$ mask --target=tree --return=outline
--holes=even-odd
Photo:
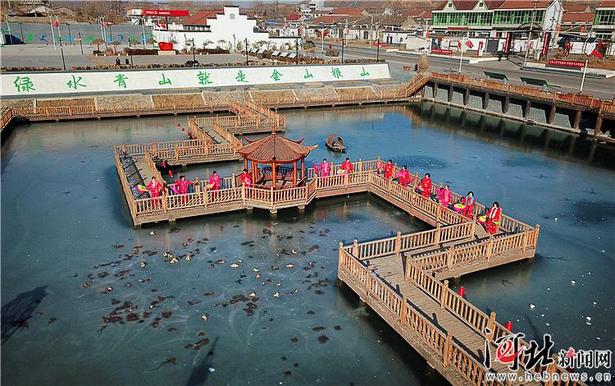
[[[97,47],[97,51],[100,51],[100,45],[105,43],[105,41],[101,38],[97,38],[92,41],[92,44],[95,44]]]
[[[136,38],[134,37],[130,37],[128,40],[129,45],[138,45],[140,41]]]
[[[217,44],[218,43],[217,47],[221,49],[225,49],[226,40],[222,39],[220,40],[218,40]]]
[[[236,50],[239,51],[243,51],[243,45],[242,41],[240,41],[236,43]]]
[[[208,48],[208,46],[214,43],[212,40],[205,40],[203,43],[203,48],[206,49]]]

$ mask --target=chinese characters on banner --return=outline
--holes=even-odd
[[[388,64],[365,64],[364,65],[288,66],[233,68],[218,68],[191,70],[135,71],[117,72],[113,71],[62,73],[10,74],[1,74],[3,86],[7,96],[14,95],[66,94],[86,92],[90,93],[97,92],[129,91],[182,88],[226,87],[239,85],[252,86],[263,84],[343,81],[381,79],[390,79]]]

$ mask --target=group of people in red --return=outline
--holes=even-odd
[[[395,166],[391,160],[384,162],[378,159],[377,168],[378,174],[382,174],[387,179],[397,180],[399,184],[405,187],[414,187],[416,192],[426,198],[435,199],[443,206],[454,210],[468,218],[474,218],[474,213],[476,201],[473,191],[469,191],[466,196],[461,199],[459,203],[454,204],[452,197],[451,191],[448,185],[444,185],[436,188],[434,193],[433,184],[429,173],[425,173],[422,179],[419,181],[410,173],[405,165],[394,174]],[[484,225],[486,231],[491,234],[497,234],[502,220],[502,211],[498,202],[494,202],[491,208],[489,208],[484,216],[479,216],[478,220]]]
[[[319,164],[314,164],[314,172],[316,176],[323,177],[327,177],[331,175],[334,168],[334,164],[327,161],[327,159],[323,157],[323,161]],[[349,174],[354,172],[354,166],[348,157],[343,162],[338,169],[338,174]]]
[[[405,165],[395,173],[395,166],[391,159],[384,163],[378,159],[377,172],[387,179],[397,180],[401,186],[414,188],[417,193],[426,198],[435,200],[443,206],[454,210],[466,217],[473,219],[476,201],[474,194],[471,190],[457,204],[453,202],[451,191],[448,185],[442,185],[434,190],[430,174],[426,173],[420,181],[411,174]],[[496,200],[483,216],[479,216],[478,220],[483,224],[487,232],[491,234],[497,234],[502,220],[502,209]],[[190,186],[194,184],[183,175],[170,186],[172,193],[182,195],[190,193]],[[157,198],[161,196],[165,185],[153,176],[147,188],[151,198]],[[334,165],[325,158],[321,163],[314,166],[315,175],[322,177],[330,176]],[[207,189],[216,191],[222,187],[222,181],[217,171],[213,171],[208,180]],[[354,166],[348,157],[338,168],[338,174],[349,174],[354,172]],[[246,168],[239,177],[242,187],[253,187],[253,178]]]

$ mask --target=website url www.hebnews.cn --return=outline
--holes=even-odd
[[[552,381],[556,382],[560,381],[565,382],[572,382],[576,381],[587,382],[611,382],[612,378],[611,373],[598,373],[590,375],[584,372],[574,373],[558,373],[554,374],[542,373],[535,373],[525,372],[521,374],[513,372],[505,373],[485,373],[486,381],[511,382],[545,382]]]

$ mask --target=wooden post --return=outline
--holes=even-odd
[[[599,115],[597,117],[594,129],[594,137],[597,137],[602,135],[602,131],[603,117]]]
[[[476,220],[473,219],[471,225],[471,236],[474,236],[476,233]]]
[[[207,186],[208,185],[204,184],[204,188],[202,192],[203,196],[203,200],[205,208],[209,207],[208,206],[208,195]]]
[[[491,235],[490,234],[489,239],[487,246],[486,257],[487,261],[489,261],[492,256],[493,244],[493,236]]]
[[[353,256],[357,258],[359,258],[358,240],[356,239],[354,239],[353,242]]]
[[[451,246],[447,252],[447,259],[446,257],[447,262],[447,266],[449,270],[451,270],[453,265],[454,250],[454,246]]]
[[[488,342],[492,342],[495,334],[495,326],[496,314],[495,312],[491,312],[489,316],[489,319],[487,323],[487,328],[488,328],[490,332],[489,334],[485,334],[485,337]]]
[[[401,233],[399,230],[397,233],[395,244],[395,254],[396,256],[400,256],[401,246]]]
[[[436,227],[436,229],[434,237],[434,245],[436,245],[436,246],[440,244],[441,232],[441,227],[439,223],[438,223]]]
[[[270,189],[271,197],[270,196],[270,201],[271,209],[273,209],[274,205],[274,191],[273,184]]]
[[[404,325],[406,323],[407,319],[407,313],[408,309],[407,300],[405,296],[403,294],[401,297],[401,305],[400,320],[400,324]]]
[[[548,124],[553,124],[553,122],[555,118],[557,107],[554,103],[551,107],[550,107],[548,116],[547,121]]]
[[[341,242],[339,242],[338,247],[338,273],[341,272],[341,268],[343,267],[343,262],[344,256],[343,243]]]
[[[447,301],[448,297],[449,287],[449,282],[448,280],[444,280],[443,282],[441,295],[440,304],[440,305],[442,309],[446,308]]]
[[[358,172],[362,172],[363,170],[362,164],[362,160],[360,159],[359,158],[358,165]]]
[[[168,205],[166,187],[164,191],[163,189],[162,199],[162,203],[164,212],[167,213],[168,213]]]
[[[440,224],[441,214],[441,210],[442,208],[440,204],[437,204],[436,219],[436,225],[439,226]]]
[[[449,332],[447,334],[443,349],[443,367],[447,368],[450,361],[451,344],[452,338]]]
[[[235,173],[232,173],[231,187],[234,188],[236,187],[236,178]]]

